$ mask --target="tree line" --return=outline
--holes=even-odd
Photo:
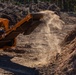
[[[62,9],[60,10],[62,11],[71,12],[69,11],[73,12],[76,11],[76,0],[0,0],[3,1],[10,1],[11,2],[16,1],[18,3],[25,3],[23,4],[28,3],[32,3],[30,2],[39,3],[41,1],[45,2],[49,2],[51,4],[55,4]]]

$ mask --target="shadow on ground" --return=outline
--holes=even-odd
[[[35,68],[31,68],[24,66],[14,63],[11,61],[10,60],[10,59],[14,58],[6,55],[2,55],[1,57],[0,55],[0,68],[5,70],[6,71],[12,72],[14,75],[39,75],[39,73]]]

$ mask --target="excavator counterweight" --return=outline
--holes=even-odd
[[[37,13],[33,14],[29,14],[24,18],[20,21],[14,25],[12,26],[14,27],[10,27],[9,22],[9,20],[5,18],[0,18],[0,47],[1,49],[6,48],[13,47],[11,46],[16,46],[16,38],[19,34],[24,32],[25,35],[29,35],[39,24],[40,20],[43,16],[43,14],[41,13]]]

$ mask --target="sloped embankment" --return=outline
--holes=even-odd
[[[51,62],[47,67],[45,66],[41,68],[39,68],[40,74],[41,75],[76,75],[76,35],[76,30],[74,30],[70,32],[72,33],[68,34],[69,36],[68,35],[67,39],[71,39],[69,43],[66,45],[66,43],[64,47],[63,48],[63,52],[62,50],[61,55],[58,55],[57,53],[56,57],[52,57]],[[71,34],[75,34],[75,35],[72,35],[72,37],[75,37],[72,39],[70,38],[71,36]]]

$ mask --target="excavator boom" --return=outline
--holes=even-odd
[[[24,32],[26,36],[27,35],[28,35],[39,25],[37,24],[41,21],[40,20],[43,16],[44,15],[40,13],[36,13],[34,14],[30,14],[28,15],[23,19],[16,24],[14,26],[10,28],[6,31],[4,31],[6,32],[1,35],[0,36],[0,48],[6,48],[11,47],[16,45],[16,41],[15,40],[16,38],[19,34]]]

